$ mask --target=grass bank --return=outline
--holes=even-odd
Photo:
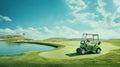
[[[95,66],[100,67],[120,67],[120,49],[116,49],[109,51],[109,53],[98,56],[85,58],[79,58],[79,56],[76,57],[78,58],[69,59],[71,58],[67,59],[56,59],[56,57],[61,57],[61,54],[64,53],[63,51],[70,51],[71,53],[71,50],[74,51],[76,47],[79,47],[79,41],[59,41],[55,42],[49,41],[41,41],[37,40],[36,42],[36,40],[32,41],[34,40],[29,40],[29,42],[33,43],[37,42],[38,44],[41,43],[57,46],[58,46],[59,49],[54,50],[50,51],[42,52],[27,52],[20,55],[10,56],[0,56],[0,67],[37,67],[44,66],[49,67],[53,66],[57,67],[55,66],[60,67],[65,66],[65,67],[69,66],[70,67],[76,66],[81,67],[79,66],[88,67],[97,67]],[[109,43],[118,47],[120,47],[120,40],[104,40],[104,42]],[[63,50],[62,53],[60,52],[56,53],[58,54],[53,55],[52,54],[53,58],[49,58],[47,57],[52,55],[50,53],[50,55],[46,53],[56,51],[58,50]],[[66,48],[66,46],[71,47],[71,46],[73,47],[72,45],[77,45],[72,48],[70,48],[65,50],[62,48]],[[45,54],[45,57],[41,56],[44,55]],[[23,41],[26,42],[28,41]],[[53,57],[56,56],[55,58]],[[41,53],[42,55],[40,55]],[[65,56],[67,56],[66,54]],[[109,47],[109,44],[108,45]]]

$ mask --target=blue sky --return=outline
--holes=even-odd
[[[61,20],[65,18],[65,15],[68,11],[67,6],[68,5],[64,4],[63,0],[50,0],[52,1],[46,0],[0,0],[0,10],[1,8],[0,14],[4,16],[9,16],[13,21],[9,24],[6,23],[6,24],[1,23],[2,27],[4,28],[8,27],[11,28],[15,28],[17,26],[21,26],[26,28],[27,27],[32,26],[37,27],[46,25],[47,26],[57,24],[54,22]]]
[[[96,33],[100,34],[101,38],[120,38],[120,7],[119,0],[0,0],[0,35],[7,34],[5,35],[15,34],[19,34],[26,33],[26,37],[38,39],[43,39],[53,37],[57,37],[76,38],[81,37],[81,34],[84,33]]]

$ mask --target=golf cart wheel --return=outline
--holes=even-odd
[[[79,48],[77,48],[76,51],[78,54],[81,54],[81,49]]]
[[[85,49],[79,48],[77,48],[76,51],[78,54],[85,54]]]
[[[101,51],[101,49],[99,47],[97,50],[96,48],[96,53],[98,53],[98,55]]]
[[[85,49],[81,49],[81,54],[85,54]]]

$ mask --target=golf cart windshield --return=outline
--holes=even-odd
[[[90,39],[95,40],[99,40],[99,35],[97,34],[90,34],[84,33],[82,39],[83,40],[89,39],[92,40]]]
[[[99,41],[99,35],[97,34],[92,34],[84,33],[82,38],[81,43],[87,42],[94,43]]]

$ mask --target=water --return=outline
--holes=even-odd
[[[37,44],[23,43],[9,43],[4,41],[0,41],[0,55],[15,55],[20,54],[25,52],[34,51],[45,51],[55,49],[55,47],[43,45]]]

